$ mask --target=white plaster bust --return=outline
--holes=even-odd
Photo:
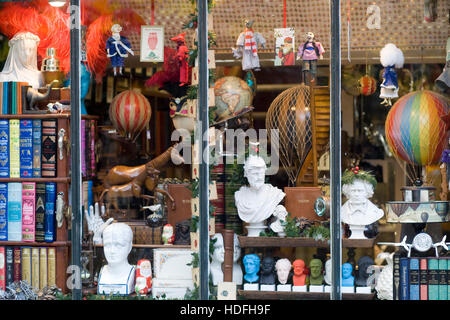
[[[10,49],[3,69],[0,75],[0,82],[14,81],[15,82],[26,82],[34,88],[37,89],[44,85],[43,77],[37,66],[37,50],[40,39],[39,37],[29,32],[18,32],[8,43]]]
[[[384,214],[383,210],[378,208],[368,199],[372,197],[374,191],[371,183],[360,179],[355,179],[352,184],[344,184],[342,188],[343,193],[348,200],[342,207],[341,212],[341,218],[342,222],[351,225],[367,226],[382,218]]]
[[[214,245],[214,251],[212,256],[212,260],[210,266],[210,271],[214,285],[218,285],[218,283],[224,281],[224,277],[222,265],[224,261],[225,253],[223,238],[222,233],[216,233],[211,239],[217,239]],[[241,266],[238,263],[241,254],[241,250],[237,235],[234,233],[234,239],[233,262],[233,271],[232,280],[238,285],[242,285],[243,281],[243,274]]]
[[[276,262],[275,267],[277,274],[278,280],[280,284],[286,284],[288,280],[289,274],[292,267],[291,262],[287,259],[283,258],[285,259],[280,259]]]
[[[266,166],[264,159],[258,156],[250,155],[244,165],[244,175],[248,180],[250,186],[243,186],[234,194],[236,206],[238,210],[238,214],[241,220],[250,224],[261,224],[274,213],[275,209],[285,196],[284,192],[278,188],[264,182],[265,178]]]
[[[285,237],[286,235],[285,231],[285,227],[281,224],[286,222],[286,218],[288,215],[288,213],[285,207],[281,205],[278,205],[275,209],[273,216],[276,217],[276,220],[270,224],[270,227],[272,231],[277,233],[279,237]]]
[[[331,285],[331,278],[332,268],[331,259],[328,259],[325,263],[325,269],[324,280],[327,285]]]
[[[125,290],[129,293],[133,292],[135,277],[135,267],[128,263],[128,256],[132,248],[132,244],[133,234],[131,229],[126,223],[113,223],[106,227],[103,232],[103,238],[104,254],[108,264],[102,267],[99,278],[99,294],[102,294],[102,288],[106,288],[105,293],[108,294],[108,285],[113,285],[117,287],[110,290],[114,291],[120,287],[121,289],[119,293],[124,294]]]

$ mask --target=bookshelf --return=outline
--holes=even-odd
[[[287,237],[283,238],[277,237],[254,237],[238,236],[240,244],[242,248],[248,248],[253,247],[257,248],[272,247],[321,247],[325,248],[329,247],[329,243],[326,241],[317,241],[312,238],[294,238]],[[373,239],[343,239],[343,247],[348,248],[370,248],[374,246],[375,242],[375,238]]]
[[[239,297],[240,296],[250,300],[330,300],[330,293],[326,293],[306,292],[287,292],[265,291],[242,290],[238,290]],[[375,293],[366,294],[356,293],[342,293],[343,300],[374,300]]]
[[[56,133],[56,177],[26,178],[0,178],[0,183],[20,182],[33,182],[40,183],[51,182],[56,183],[56,194],[62,192],[65,206],[65,208],[69,207],[69,189],[71,180],[69,164],[70,158],[70,113],[62,113],[58,114],[30,114],[14,115],[6,114],[0,115],[0,119],[16,119],[20,120],[25,119],[38,119],[42,120],[51,119],[56,119],[57,124]],[[54,247],[56,255],[56,285],[62,289],[63,293],[67,293],[68,289],[66,284],[67,276],[67,268],[70,262],[70,253],[71,243],[68,239],[68,222],[66,217],[63,218],[62,226],[58,228],[55,222],[55,241],[51,242],[9,241],[0,241],[0,246],[29,247]],[[64,137],[62,151],[58,143],[58,134],[60,129],[64,129]],[[82,115],[82,119],[89,120],[98,120],[97,116]]]

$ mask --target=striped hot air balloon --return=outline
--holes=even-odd
[[[121,134],[133,140],[134,140],[150,121],[151,115],[151,105],[145,96],[138,92],[133,90],[126,90],[115,96],[112,101],[109,108],[109,116],[114,126],[118,131]]]
[[[449,101],[444,97],[434,92],[426,90],[412,92],[400,98],[393,106],[389,112],[385,124],[385,129],[387,141],[394,155],[398,158],[412,164],[425,166],[439,163],[443,151],[447,143],[447,126],[445,121],[441,117],[448,114],[450,107]]]

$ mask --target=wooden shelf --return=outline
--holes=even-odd
[[[247,299],[264,300],[330,300],[330,293],[301,292],[285,292],[263,291],[238,290],[239,295]],[[374,300],[375,293],[368,294],[354,293],[342,293],[342,300]]]
[[[42,247],[63,247],[70,246],[72,242],[68,241],[64,241],[44,242],[37,242],[19,241],[21,242],[15,241],[0,241],[0,246],[21,246]]]
[[[312,238],[293,238],[287,237],[283,238],[277,237],[253,237],[239,236],[239,242],[242,248],[251,247],[259,248],[266,247],[329,247],[329,243],[326,241],[317,241]],[[363,239],[359,240],[349,239],[343,239],[343,247],[350,248],[369,248],[374,246],[375,242],[375,238],[373,239]]]
[[[32,178],[0,178],[0,182],[6,183],[4,182],[38,182],[43,183],[47,182],[62,183],[70,183],[71,179],[70,177],[66,177],[46,178],[34,178],[30,177]]]
[[[35,114],[28,114],[14,115],[10,114],[0,115],[0,119],[70,119],[70,113],[59,113],[55,114],[47,113],[37,113]],[[90,115],[81,115],[82,120],[83,119],[92,120],[98,120],[100,116]]]
[[[154,244],[133,244],[133,248],[166,248],[171,249],[169,248],[186,249],[191,248],[191,246],[189,245],[172,245]],[[96,247],[103,247],[103,244],[95,244]]]

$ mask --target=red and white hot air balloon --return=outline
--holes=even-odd
[[[151,118],[151,107],[150,103],[144,95],[134,90],[126,90],[115,96],[112,101],[109,108],[109,116],[115,128],[117,129],[119,133],[133,140],[136,138],[149,122]]]

